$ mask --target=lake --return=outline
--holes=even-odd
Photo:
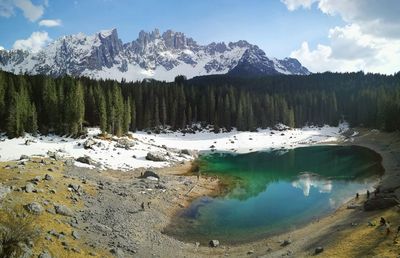
[[[256,240],[262,237],[294,229],[333,211],[356,194],[371,190],[384,172],[380,155],[369,149],[357,146],[314,146],[285,150],[275,150],[243,154],[225,153],[209,153],[201,156],[199,160],[201,173],[212,176],[218,176],[223,181],[229,183],[224,194],[214,198],[205,196],[194,200],[188,208],[184,209],[176,215],[170,225],[165,229],[165,233],[183,241],[207,243],[211,239],[217,239],[226,244],[231,244]]]

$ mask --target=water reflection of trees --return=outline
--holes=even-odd
[[[201,169],[204,173],[220,176],[222,180],[226,179],[229,183],[225,197],[234,199],[243,200],[256,196],[265,191],[270,184],[276,183],[281,181],[292,182],[298,187],[303,189],[303,192],[310,192],[305,188],[313,186],[317,187],[321,191],[327,191],[333,180],[338,180],[362,182],[373,176],[380,174],[384,171],[381,162],[381,158],[378,154],[367,148],[356,146],[314,146],[312,147],[305,147],[288,150],[278,150],[266,152],[256,152],[244,154],[218,153],[213,153],[202,158]],[[300,173],[305,171],[310,171],[308,178]]]

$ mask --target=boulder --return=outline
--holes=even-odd
[[[122,138],[117,140],[117,144],[114,146],[118,148],[123,148],[128,150],[129,149],[135,145],[135,142],[126,138]]]
[[[35,190],[35,186],[31,183],[27,183],[25,187],[24,188],[25,192],[27,193],[31,193]]]
[[[162,162],[168,160],[165,157],[165,155],[161,153],[157,152],[148,152],[146,156],[146,160],[148,160],[158,162]]]
[[[5,198],[6,195],[11,192],[11,188],[8,186],[3,186],[0,182],[0,200],[4,198]]]
[[[53,176],[52,176],[48,174],[46,174],[44,178],[44,180],[50,181],[54,179]]]
[[[68,188],[73,189],[71,190],[77,193],[80,194],[83,192],[83,188],[78,184],[74,184],[72,183],[68,185]]]
[[[372,198],[367,200],[364,204],[364,210],[369,211],[370,211],[389,208],[395,206],[399,204],[399,201],[394,197],[379,197],[375,198]]]
[[[25,160],[29,159],[29,156],[25,155],[21,155],[20,158],[20,160]]]
[[[209,246],[214,248],[219,246],[220,245],[219,240],[212,240],[209,242]]]
[[[31,202],[33,203],[30,203],[24,206],[25,209],[29,212],[37,215],[41,214],[44,210],[44,209],[40,204],[36,202]]]
[[[64,216],[68,216],[72,217],[73,215],[73,211],[67,207],[63,205],[54,205],[55,210],[56,214],[59,214]]]
[[[315,253],[316,255],[321,253],[325,250],[324,249],[323,247],[318,247],[315,249]]]
[[[80,239],[80,235],[77,231],[73,230],[71,234],[74,239]]]
[[[155,172],[148,170],[149,171],[145,171],[143,175],[140,176],[140,178],[144,178],[153,177],[159,179],[160,179],[159,174],[158,176]]]
[[[110,254],[111,253],[118,258],[122,258],[125,257],[124,252],[123,253],[122,249],[118,248],[113,248],[110,250]]]
[[[90,157],[85,155],[86,156],[80,157],[79,157],[75,160],[78,162],[90,165],[94,165],[95,163]]]
[[[96,145],[97,142],[92,138],[88,138],[83,144],[84,149],[93,149],[93,146]]]
[[[64,163],[65,163],[66,166],[70,167],[74,165],[74,159],[73,158],[69,158],[67,159],[66,159]]]
[[[59,153],[58,152],[48,151],[47,154],[50,158],[52,158],[56,160],[62,160],[63,156]]]
[[[47,251],[43,251],[38,257],[39,258],[52,258],[52,257]]]
[[[191,156],[195,158],[199,157],[198,156],[198,155],[197,151],[186,149],[182,149],[181,152],[181,154],[183,154]]]
[[[291,244],[291,240],[287,239],[283,241],[281,245],[282,246],[286,246],[290,244]]]

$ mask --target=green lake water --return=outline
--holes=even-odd
[[[333,211],[346,201],[355,196],[356,192],[362,193],[368,189],[372,190],[373,186],[382,174],[384,170],[381,164],[381,157],[372,150],[357,146],[315,146],[284,150],[280,150],[250,153],[246,154],[216,153],[205,154],[200,159],[200,170],[202,174],[217,176],[230,183],[223,196],[215,197],[202,197],[193,201],[190,206],[179,213],[165,230],[165,233],[183,241],[207,243],[211,239],[217,239],[226,244],[231,244],[255,240],[261,237],[293,229]]]

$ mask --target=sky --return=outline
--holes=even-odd
[[[36,52],[60,36],[82,32],[89,35],[104,29],[116,28],[123,43],[135,40],[140,30],[151,31],[156,27],[162,32],[168,29],[183,32],[201,44],[207,44],[212,42],[245,40],[258,46],[266,52],[267,56],[282,58],[290,56],[296,58],[312,72],[335,71],[343,72],[360,71],[391,74],[400,70],[400,1],[396,0],[217,0],[72,0],[65,1],[56,0],[0,0],[0,49],[23,49]]]

